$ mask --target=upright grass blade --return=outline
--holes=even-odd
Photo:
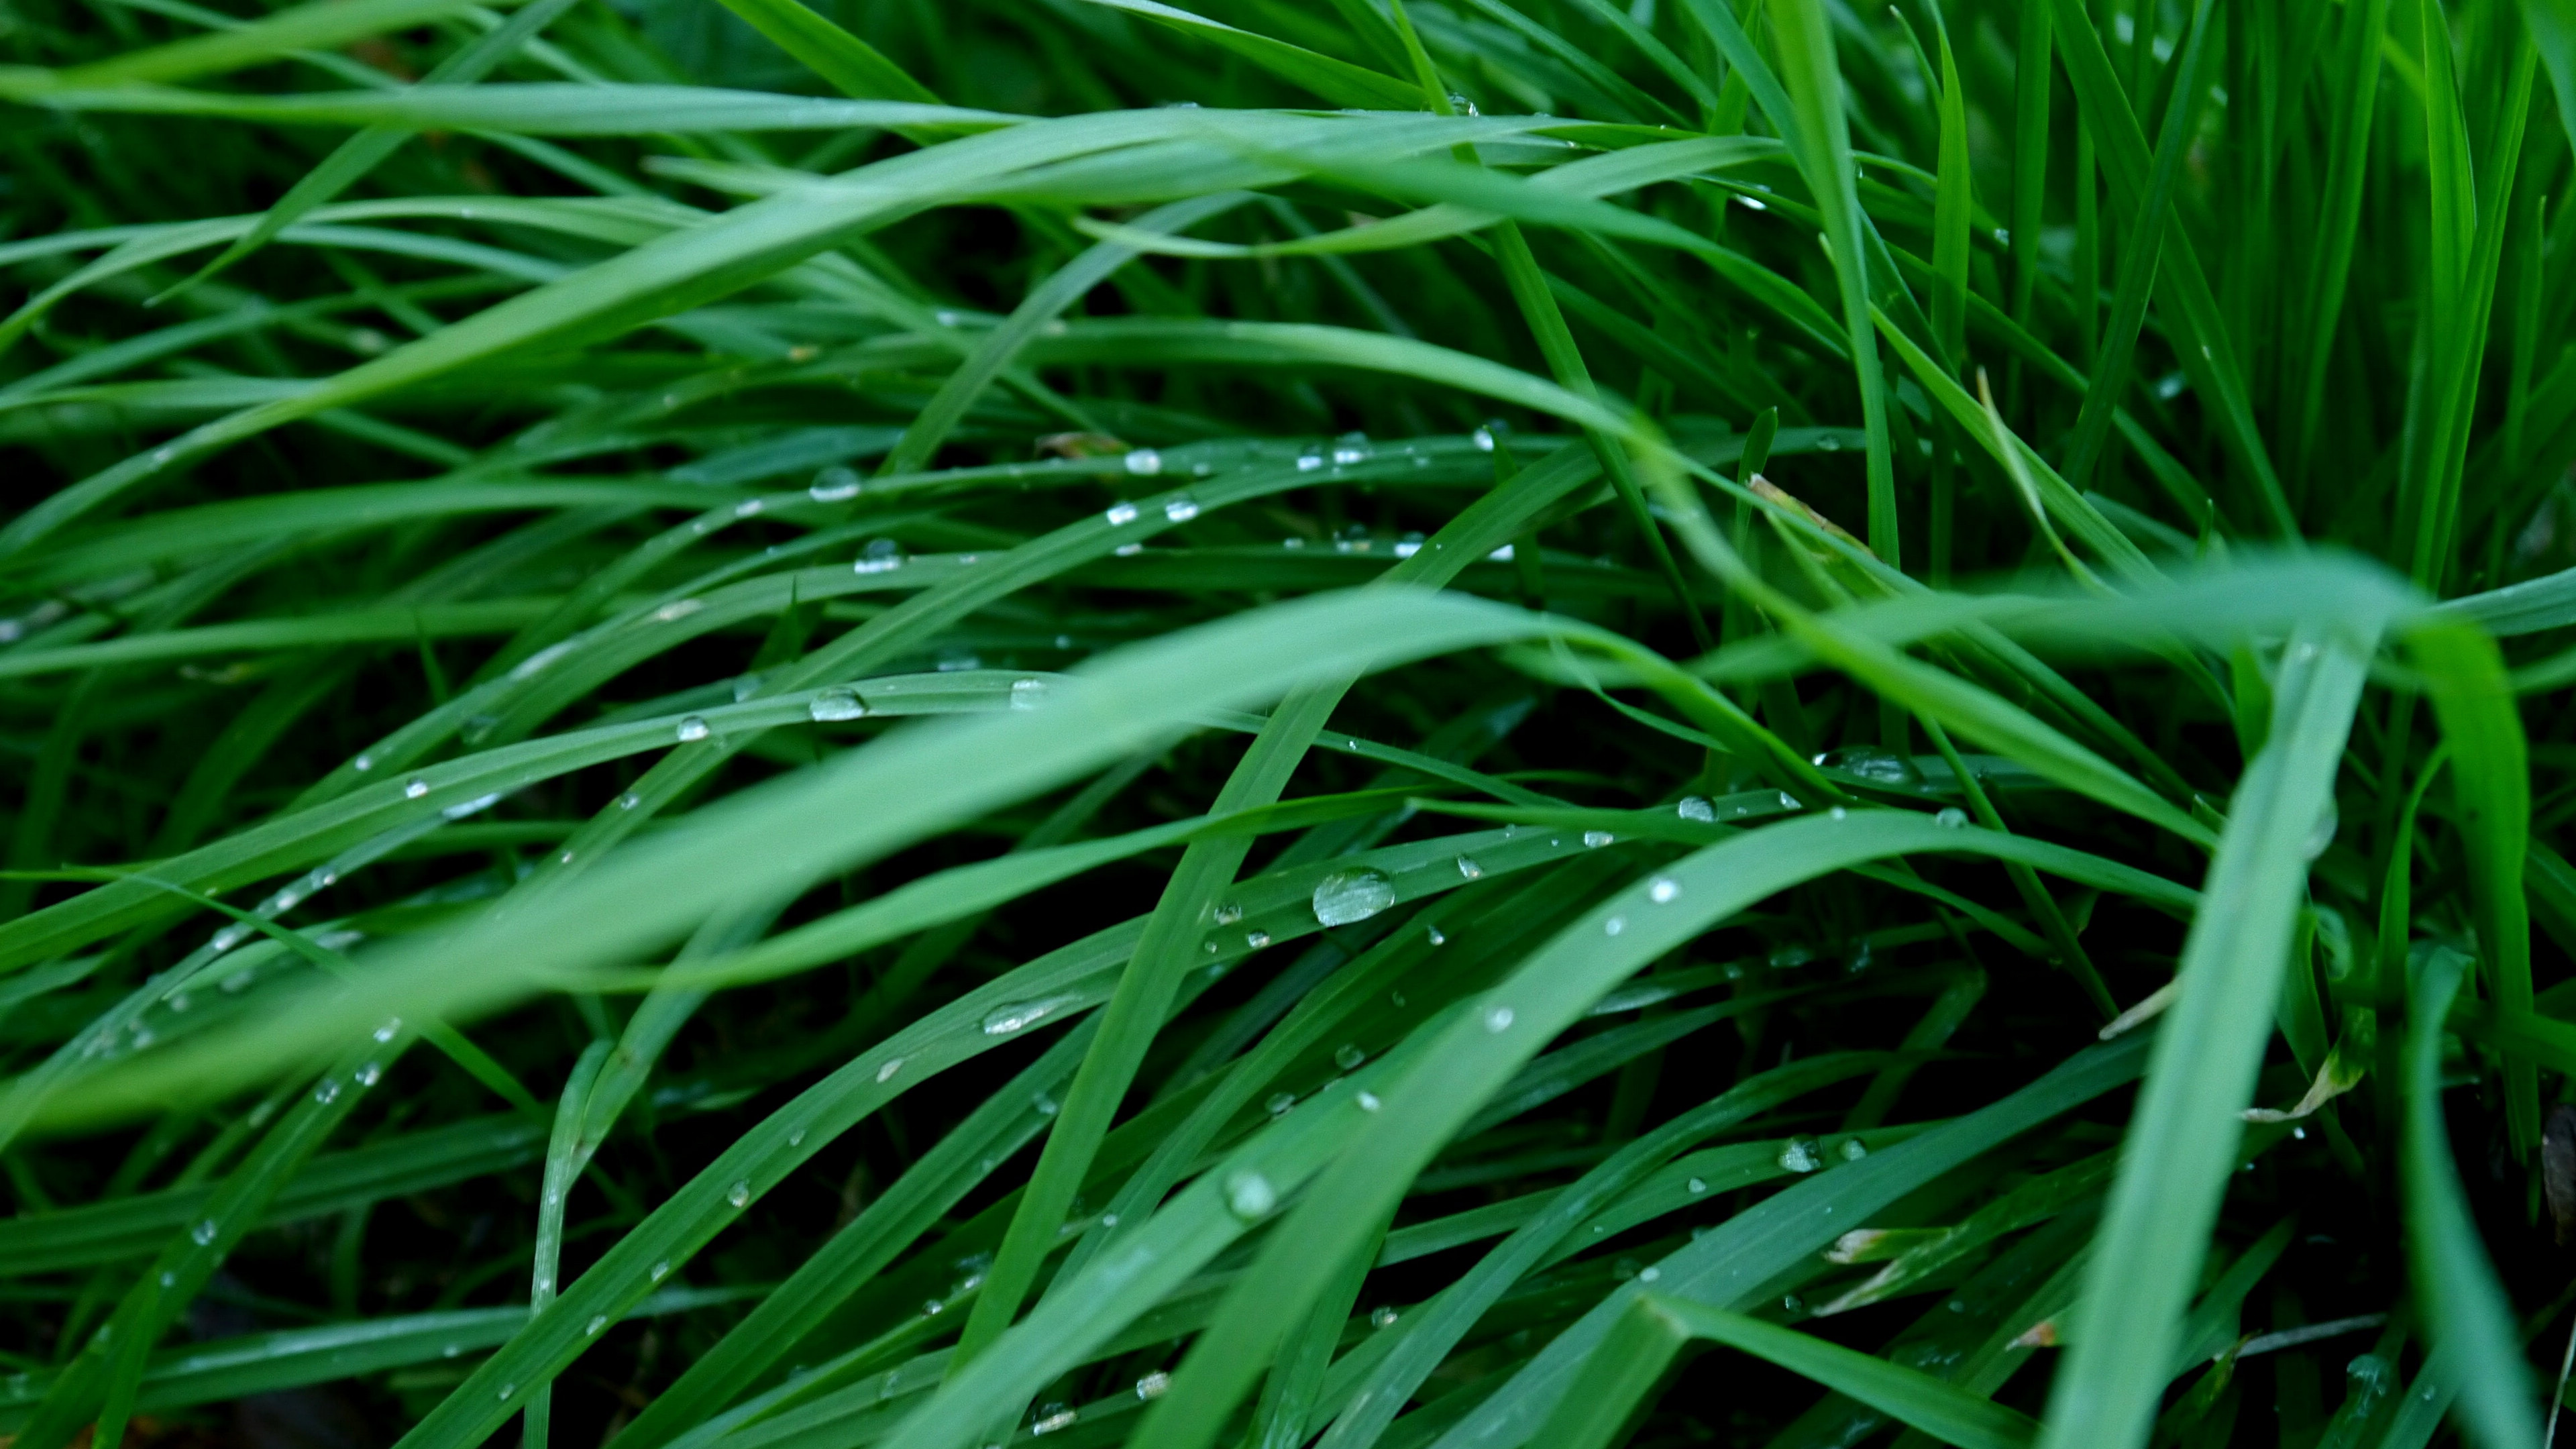
[[[2156,1037],[2156,1054],[2093,1257],[2075,1343],[2053,1385],[2043,1444],[2139,1446],[2149,1437],[2186,1296],[2196,1280],[2221,1191],[2235,1168],[2242,1124],[2284,969],[2304,873],[2304,846],[2328,802],[2364,674],[2358,650],[2374,641],[2377,630],[2360,626],[2294,632],[2284,658],[2269,743],[2250,769],[2231,807],[2178,976],[2181,993]]]

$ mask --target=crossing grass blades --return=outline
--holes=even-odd
[[[166,1444],[966,1449],[1028,1440],[1147,1449],[1504,1449],[1524,1445],[2537,1447],[2565,1378],[2576,1229],[2576,712],[2576,15],[2563,0],[1209,0],[723,0],[16,1],[2,21],[0,739],[9,871],[0,884],[0,1429],[13,1449]]]

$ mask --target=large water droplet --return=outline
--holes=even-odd
[[[677,739],[683,742],[693,742],[705,740],[711,732],[708,723],[703,717],[693,715],[683,718],[678,724],[675,731]]]
[[[1583,843],[1588,848],[1601,848],[1614,843],[1615,837],[1612,832],[1601,830],[1589,830],[1583,833]]]
[[[202,1220],[192,1229],[190,1234],[192,1241],[201,1246],[211,1245],[217,1238],[219,1231],[218,1225],[212,1218]]]
[[[1480,426],[1471,433],[1471,441],[1478,451],[1490,453],[1496,448],[1496,440],[1494,434],[1488,427]]]
[[[1021,711],[1034,710],[1042,703],[1049,689],[1047,681],[1032,676],[1014,680],[1010,694],[1010,708]]]
[[[1072,1005],[1078,999],[1070,996],[1057,996],[1029,1002],[1008,1004],[994,1008],[982,1019],[982,1030],[989,1035],[1007,1035],[1027,1028]]]
[[[1484,1018],[1484,1024],[1487,1031],[1493,1034],[1499,1034],[1509,1029],[1516,1018],[1514,1010],[1508,1006],[1494,1006],[1487,1011]]]
[[[1186,522],[1196,518],[1201,511],[1200,506],[1193,498],[1185,494],[1176,496],[1166,501],[1164,509],[1168,520],[1175,523]]]
[[[1945,829],[1960,829],[1968,824],[1969,818],[1966,812],[1956,807],[1945,807],[1934,816],[1935,825]]]
[[[1370,1321],[1374,1328],[1382,1330],[1392,1327],[1398,1322],[1400,1316],[1397,1310],[1388,1306],[1381,1306],[1371,1312]]]
[[[736,1208],[746,1207],[751,1197],[751,1188],[747,1180],[739,1180],[727,1190],[727,1201]]]
[[[881,1084],[888,1082],[896,1076],[904,1065],[905,1059],[901,1057],[893,1057],[882,1064],[875,1075],[875,1081]]]
[[[1714,823],[1716,819],[1713,803],[1705,797],[1689,796],[1677,803],[1676,814],[1682,819],[1700,823]]]
[[[1777,1165],[1791,1173],[1808,1173],[1818,1170],[1823,1164],[1823,1152],[1820,1142],[1813,1136],[1799,1136],[1792,1138],[1781,1147],[1776,1158]]]
[[[1156,476],[1163,470],[1163,460],[1158,451],[1150,448],[1137,448],[1126,453],[1123,460],[1126,471],[1134,476]]]
[[[1271,944],[1272,938],[1269,932],[1258,930],[1253,930],[1246,933],[1246,946],[1252,950],[1260,950]]]
[[[1356,1043],[1342,1045],[1335,1053],[1334,1058],[1337,1067],[1344,1071],[1355,1070],[1366,1061],[1366,1053]]]
[[[1456,857],[1455,866],[1461,877],[1470,880],[1479,879],[1484,873],[1483,867],[1472,856],[1461,854]]]
[[[845,501],[859,496],[863,488],[863,482],[854,471],[846,467],[836,466],[822,469],[814,477],[809,487],[809,495],[815,500],[821,502]]]
[[[1852,746],[1817,757],[1816,763],[1833,767],[1852,775],[1891,787],[1905,788],[1920,784],[1923,777],[1910,760],[1884,749],[1870,746]]]
[[[1297,1099],[1292,1093],[1282,1091],[1272,1095],[1265,1104],[1265,1110],[1273,1119],[1283,1117],[1295,1107]]]
[[[901,568],[906,561],[900,544],[892,539],[880,538],[868,542],[853,565],[853,572],[862,575],[876,574]]]
[[[1241,904],[1233,902],[1223,902],[1214,906],[1212,917],[1214,923],[1221,926],[1235,924],[1241,920],[1244,913]]]
[[[844,721],[861,718],[866,714],[866,706],[854,688],[840,687],[823,690],[810,702],[808,707],[809,717],[818,722]]]
[[[421,798],[430,792],[430,787],[424,779],[416,777],[406,783],[404,791],[406,798],[413,799]]]
[[[1171,1380],[1169,1373],[1159,1370],[1141,1377],[1134,1386],[1135,1395],[1140,1401],[1151,1401],[1159,1398],[1169,1391]]]
[[[1120,500],[1107,509],[1104,515],[1105,520],[1111,527],[1121,527],[1133,522],[1140,516],[1140,511],[1136,505],[1124,500]]]
[[[1391,880],[1382,870],[1363,866],[1331,872],[1318,883],[1312,894],[1312,908],[1319,922],[1327,927],[1353,924],[1372,917],[1395,904],[1395,892]]]
[[[1266,1177],[1257,1171],[1245,1170],[1233,1174],[1225,1184],[1226,1199],[1229,1210],[1241,1220],[1255,1221],[1268,1215],[1277,1205],[1276,1190]]]

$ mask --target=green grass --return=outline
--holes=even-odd
[[[0,9],[0,826],[1,1442],[13,1449],[196,1443],[457,1449],[973,1449],[1023,1440],[1158,1449],[1586,1449],[1617,1444],[2538,1449],[2576,1294],[2560,1239],[2576,1224],[2576,713],[2576,11],[2567,0],[1331,0],[828,0],[316,0],[263,13],[178,0],[15,0]]]

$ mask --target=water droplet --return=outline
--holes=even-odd
[[[1163,459],[1158,451],[1150,448],[1137,448],[1126,453],[1123,460],[1126,471],[1131,475],[1148,477],[1158,475],[1163,469]]]
[[[790,1132],[788,1139],[788,1145],[792,1148],[800,1147],[807,1135],[807,1129],[799,1127]]]
[[[2332,845],[2339,830],[2339,811],[2335,800],[2328,798],[2323,810],[2303,843],[2303,858],[2308,861],[2315,861]]]
[[[1842,443],[1838,435],[1831,433],[1827,433],[1818,439],[1817,445],[1820,450],[1827,452],[1835,452],[1840,450]]]
[[[906,1060],[900,1056],[889,1059],[881,1065],[875,1075],[875,1081],[881,1084],[890,1081],[901,1070]]]
[[[1866,1144],[1861,1138],[1855,1136],[1846,1139],[1837,1150],[1844,1161],[1858,1161],[1867,1156],[1869,1150]]]
[[[409,799],[420,799],[430,792],[430,787],[424,779],[415,777],[404,786],[405,797]]]
[[[1105,521],[1112,527],[1122,527],[1135,521],[1140,515],[1140,511],[1136,505],[1129,501],[1121,500],[1114,503],[1104,514]]]
[[[692,598],[685,598],[663,605],[655,611],[653,617],[657,622],[670,623],[692,615],[705,607],[703,601]]]
[[[1246,933],[1245,941],[1248,949],[1259,950],[1271,944],[1272,938],[1269,932],[1259,930],[1253,930]]]
[[[1186,522],[1196,518],[1201,510],[1199,504],[1188,495],[1178,495],[1166,501],[1164,509],[1168,520],[1175,523]]]
[[[906,561],[900,544],[893,539],[879,538],[868,542],[853,565],[853,572],[864,576],[900,569]]]
[[[1130,542],[1117,547],[1113,552],[1117,557],[1132,557],[1142,553],[1144,547],[1141,542]]]
[[[1324,877],[1314,889],[1311,900],[1312,909],[1319,922],[1327,927],[1353,924],[1378,914],[1395,904],[1395,893],[1391,879],[1381,870],[1364,866],[1335,871]]]
[[[765,500],[754,498],[737,503],[733,511],[734,517],[738,519],[756,516],[765,511]]]
[[[838,687],[823,690],[808,704],[809,717],[818,722],[844,721],[865,717],[866,706],[853,687]]]
[[[1586,848],[1600,848],[1614,843],[1616,838],[1611,832],[1602,830],[1591,830],[1584,832],[1582,839]]]
[[[317,1086],[313,1095],[317,1103],[327,1105],[335,1101],[341,1093],[342,1089],[341,1083],[335,1078],[326,1077]]]
[[[1366,1061],[1366,1052],[1355,1043],[1347,1043],[1335,1051],[1334,1058],[1336,1066],[1344,1072],[1355,1070]]]
[[[1313,471],[1324,465],[1321,455],[1307,454],[1297,458],[1295,466],[1299,472],[1306,472]]]
[[[1151,1401],[1159,1398],[1169,1391],[1171,1381],[1169,1373],[1159,1370],[1141,1377],[1134,1386],[1135,1395],[1140,1401]]]
[[[1344,445],[1336,447],[1331,454],[1331,461],[1336,466],[1353,466],[1365,461],[1370,457],[1370,451],[1364,447]]]
[[[1815,763],[1836,768],[1845,773],[1891,787],[1908,788],[1921,784],[1922,776],[1911,761],[1893,752],[1873,746],[1853,746],[1816,757]]]
[[[366,1062],[353,1075],[353,1079],[360,1088],[371,1088],[381,1080],[382,1068],[380,1064],[375,1062]]]
[[[1938,812],[1934,817],[1935,825],[1945,829],[1960,829],[1968,824],[1969,818],[1965,811],[1955,807],[1947,807]]]
[[[1437,925],[1426,926],[1426,941],[1430,946],[1437,947],[1445,944],[1447,939],[1445,935]]]
[[[1284,1091],[1272,1095],[1265,1104],[1265,1109],[1272,1118],[1283,1117],[1294,1108],[1297,1100],[1293,1094]]]
[[[1071,1427],[1077,1422],[1078,1414],[1076,1410],[1066,1407],[1048,1406],[1054,1410],[1037,1419],[1032,1423],[1031,1430],[1032,1435],[1043,1435]]]
[[[1036,709],[1044,699],[1049,689],[1048,681],[1032,677],[1024,677],[1013,681],[1010,694],[1010,707],[1015,710],[1026,711]]]
[[[1677,898],[1680,893],[1680,888],[1677,882],[1669,878],[1656,878],[1650,883],[1648,892],[1650,901],[1657,904],[1668,904]]]
[[[1471,434],[1471,441],[1478,451],[1490,453],[1496,449],[1496,439],[1489,427],[1479,426]]]
[[[747,1180],[739,1180],[727,1190],[727,1201],[736,1208],[746,1207],[751,1197],[751,1188]]]
[[[668,1275],[671,1270],[671,1265],[666,1259],[656,1263],[650,1271],[650,1281],[658,1282]]]
[[[1793,810],[1801,808],[1801,803],[1797,798],[1785,791],[1780,791],[1778,795],[1778,803],[1782,809]]]
[[[935,1316],[943,1311],[944,1305],[940,1300],[932,1299],[926,1301],[924,1307],[924,1316]]]
[[[1212,917],[1214,923],[1221,926],[1235,924],[1241,920],[1244,913],[1241,904],[1233,902],[1224,902],[1213,906]]]
[[[1716,818],[1714,806],[1706,797],[1689,796],[1678,802],[1676,809],[1679,818],[1699,823],[1714,823]]]
[[[380,1044],[391,1042],[401,1028],[401,1017],[390,1017],[371,1033],[374,1040]]]
[[[371,755],[362,752],[352,760],[352,768],[359,772],[367,772],[373,768],[373,761]]]
[[[1692,1177],[1686,1181],[1686,1188],[1691,1194],[1696,1195],[1704,1194],[1708,1189],[1708,1185],[1704,1178]]]
[[[1229,1210],[1241,1220],[1255,1221],[1269,1214],[1277,1205],[1276,1190],[1266,1177],[1257,1171],[1245,1170],[1233,1174],[1225,1183],[1226,1200]]]
[[[846,467],[836,466],[822,469],[814,477],[809,487],[809,495],[817,502],[832,502],[845,501],[859,496],[863,489],[863,482],[854,471]]]
[[[159,1276],[160,1286],[167,1288],[175,1286],[177,1279],[177,1274],[173,1271],[164,1270]]]
[[[675,731],[677,739],[683,742],[694,742],[706,739],[710,733],[710,728],[706,720],[699,716],[692,715],[684,718],[678,723]]]
[[[1848,811],[1845,807],[1837,805],[1830,808],[1828,812],[1828,818],[1835,821],[1845,820],[1848,816]]]
[[[1644,1283],[1651,1283],[1657,1281],[1660,1276],[1660,1268],[1649,1266],[1642,1269],[1637,1275],[1637,1281]]]
[[[1470,855],[1460,854],[1455,859],[1455,866],[1461,877],[1470,880],[1479,879],[1484,873],[1484,868]]]
[[[1398,1321],[1400,1316],[1397,1310],[1389,1306],[1381,1306],[1371,1312],[1370,1321],[1374,1328],[1381,1330],[1391,1327]]]
[[[1803,1313],[1805,1308],[1803,1300],[1796,1294],[1784,1295],[1781,1301],[1782,1308],[1785,1312],[1794,1315]]]
[[[1512,1008],[1505,1006],[1496,1006],[1489,1009],[1484,1016],[1484,1025],[1489,1033],[1498,1034],[1509,1029],[1515,1020],[1515,1014]]]
[[[195,1243],[201,1246],[211,1245],[217,1238],[219,1231],[218,1225],[212,1218],[201,1220],[191,1231],[190,1236]]]
[[[1355,1102],[1361,1110],[1372,1113],[1380,1110],[1382,1103],[1381,1099],[1371,1092],[1363,1090],[1356,1094]]]
[[[601,1332],[608,1323],[608,1318],[604,1315],[596,1315],[591,1318],[586,1326],[586,1334],[594,1336]]]
[[[982,1030],[989,1035],[1006,1035],[1025,1029],[1074,1004],[1076,997],[1058,996],[1031,1002],[1007,1004],[991,1011],[982,1019]]]
[[[1034,1094],[1031,1104],[1032,1108],[1040,1117],[1052,1117],[1058,1114],[1060,1110],[1059,1104],[1048,1094],[1042,1091]]]
[[[497,1394],[499,1400],[508,1400],[515,1392],[515,1384],[505,1383],[499,1387]]]
[[[1810,1136],[1799,1136],[1792,1138],[1781,1147],[1776,1158],[1777,1165],[1791,1173],[1808,1173],[1818,1170],[1823,1164],[1822,1147],[1817,1138]]]

